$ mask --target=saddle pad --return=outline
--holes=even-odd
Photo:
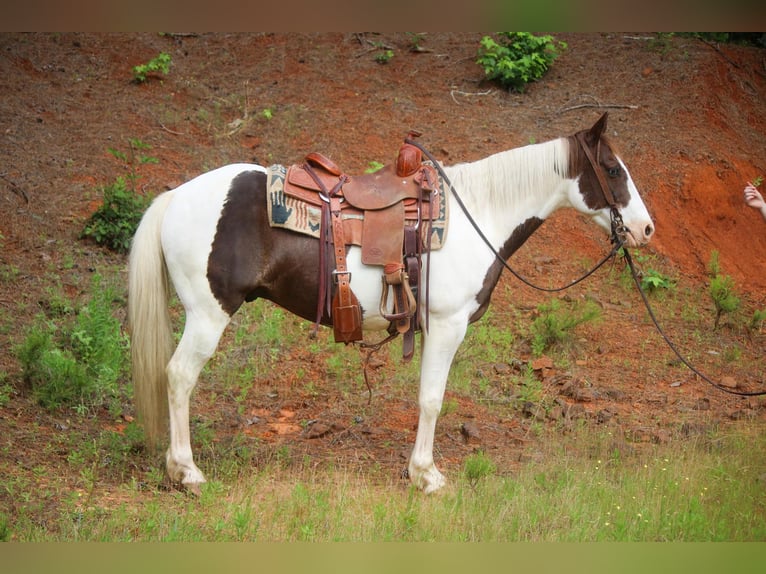
[[[284,194],[284,184],[287,173],[287,166],[277,164],[267,168],[267,206],[270,225],[300,233],[319,239],[321,222],[321,208]],[[448,223],[448,205],[444,183],[440,177],[439,186],[439,212],[434,218],[431,225],[431,250],[439,250],[445,241]],[[362,221],[364,217],[362,213],[344,209],[342,216],[347,227],[354,227]],[[361,234],[350,230],[346,235],[347,241],[357,245],[361,245]],[[427,229],[427,225],[423,223],[423,228]]]

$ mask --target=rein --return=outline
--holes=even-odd
[[[726,393],[741,396],[761,396],[766,395],[766,391],[752,392],[736,391],[728,388],[712,380],[701,372],[691,364],[682,356],[673,343],[664,332],[657,320],[646,295],[642,289],[638,275],[629,252],[625,247],[623,253],[625,259],[631,271],[632,277],[635,283],[650,317],[654,325],[659,333],[676,356],[682,363],[703,380],[715,388]]]
[[[568,289],[591,275],[622,249],[624,257],[630,268],[632,276],[650,317],[657,330],[670,348],[682,363],[703,380],[718,390],[730,394],[740,396],[761,396],[766,395],[766,391],[754,392],[735,391],[715,382],[701,372],[682,356],[676,347],[664,332],[659,324],[640,283],[638,275],[628,250],[624,246],[625,237],[627,232],[613,196],[604,177],[602,170],[598,169],[598,165],[584,139],[578,136],[577,139],[595,172],[605,198],[610,207],[611,228],[613,248],[596,266],[581,277],[562,287],[556,288],[543,288],[532,283],[512,269],[493,246],[471,215],[438,161],[422,146],[417,142],[409,138],[404,141],[418,147],[434,165],[454,196],[464,214],[480,237],[502,265],[518,279],[527,285],[535,289],[546,292],[556,292]]]

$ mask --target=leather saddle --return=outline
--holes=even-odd
[[[336,341],[348,343],[362,339],[361,310],[351,287],[351,277],[346,268],[345,257],[346,245],[361,245],[363,264],[383,267],[383,289],[380,307],[381,314],[392,323],[392,330],[405,335],[405,359],[411,358],[414,332],[419,329],[417,297],[423,255],[430,251],[430,222],[440,213],[437,172],[433,166],[422,162],[422,152],[413,144],[403,143],[395,164],[387,166],[374,173],[355,176],[346,175],[333,161],[318,152],[306,156],[304,163],[290,166],[285,177],[284,194],[322,208],[320,239],[320,290],[317,313],[317,322],[325,311],[332,317]],[[389,291],[393,292],[392,305],[388,302]]]

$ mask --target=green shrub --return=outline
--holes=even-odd
[[[127,188],[125,178],[118,177],[112,185],[103,188],[103,203],[91,216],[86,223],[81,234],[81,238],[91,238],[97,243],[117,252],[124,253],[128,252],[133,237],[143,213],[151,201],[149,197],[139,195]]]
[[[477,63],[483,67],[487,79],[498,82],[504,87],[521,93],[528,83],[539,80],[545,73],[559,54],[559,50],[564,50],[568,46],[563,42],[558,42],[550,35],[536,36],[528,32],[503,32],[498,34],[498,41],[489,36],[484,36],[481,41]]]
[[[146,63],[138,65],[133,68],[134,81],[137,83],[144,83],[148,78],[149,74],[157,73],[168,74],[172,60],[170,55],[162,51],[160,54]]]
[[[112,306],[115,296],[113,288],[102,286],[101,276],[95,275],[91,286],[93,295],[89,303],[80,310],[76,317],[59,327],[44,318],[31,328],[17,352],[17,357],[21,363],[24,380],[29,383],[38,402],[46,408],[53,409],[63,406],[71,406],[77,409],[86,409],[119,398],[119,381],[127,369],[127,338],[120,330],[120,321],[112,315]]]
[[[717,250],[713,250],[707,266],[708,273],[711,278],[708,290],[715,307],[716,313],[714,323],[714,329],[718,329],[722,315],[735,312],[740,307],[740,298],[737,296],[733,279],[727,275],[721,275],[721,269],[719,259],[719,254]]]
[[[496,466],[488,456],[483,451],[479,451],[465,458],[463,472],[465,477],[472,486],[475,486],[479,480],[489,477],[495,474],[497,470]]]
[[[581,305],[573,303],[570,308],[562,308],[561,303],[558,299],[553,299],[548,302],[538,306],[539,315],[535,318],[531,326],[532,338],[532,350],[534,354],[540,355],[552,346],[567,341],[571,336],[572,331],[579,325],[586,322],[598,319],[601,314],[600,308],[590,300]]]
[[[719,325],[721,317],[725,314],[732,313],[738,309],[740,304],[740,299],[736,294],[734,282],[730,276],[726,275],[717,275],[711,279],[709,287],[709,293],[715,305],[716,313],[714,324],[714,328],[717,329]]]

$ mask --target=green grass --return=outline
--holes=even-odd
[[[468,458],[462,472],[452,472],[452,481],[443,493],[426,497],[402,481],[373,470],[353,471],[324,464],[272,465],[243,474],[235,481],[210,480],[198,499],[180,492],[160,492],[125,483],[115,491],[94,496],[88,486],[97,477],[84,471],[80,485],[61,498],[56,518],[45,526],[34,520],[34,511],[22,512],[12,524],[6,519],[7,536],[18,540],[57,541],[443,541],[752,541],[766,538],[766,502],[759,479],[766,455],[766,439],[758,432],[721,433],[679,445],[652,447],[635,455],[603,450],[601,454],[584,455],[577,449],[609,442],[609,437],[584,431],[550,448],[539,463],[522,467],[517,472],[500,474],[490,456],[482,453]],[[32,493],[31,508],[44,503]],[[47,493],[47,504],[55,503],[55,495]],[[88,469],[85,460],[69,461]]]

